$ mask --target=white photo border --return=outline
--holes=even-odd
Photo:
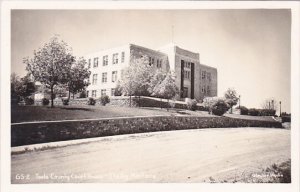
[[[299,84],[300,80],[299,76],[299,55],[300,51],[299,47],[300,43],[299,39],[300,9],[300,3],[293,1],[210,1],[172,1],[149,1],[145,2],[129,1],[68,1],[44,1],[40,2],[36,1],[3,1],[1,7],[1,89],[1,156],[1,191],[14,192],[70,191],[153,191],[203,191],[207,192],[230,191],[267,191],[278,192],[299,191],[299,124],[299,110],[300,106],[299,101]],[[10,124],[10,93],[11,49],[11,9],[64,9],[68,10],[123,9],[188,9],[285,9],[291,9],[292,17],[291,52],[291,108],[292,118],[291,139],[292,173],[292,184],[222,184],[190,183],[184,184],[180,183],[176,184],[155,184],[93,184],[11,184],[10,178],[11,172]]]

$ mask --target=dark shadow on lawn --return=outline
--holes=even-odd
[[[82,108],[68,107],[61,107],[61,109],[70,110],[76,110],[89,111],[95,111],[92,109],[86,108]]]

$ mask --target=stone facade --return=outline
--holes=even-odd
[[[50,122],[26,123],[12,124],[11,129],[11,147],[17,146],[42,143],[78,139],[96,137],[115,135],[149,132],[160,131],[179,130],[188,129],[211,128],[234,127],[240,128],[243,127],[273,127],[280,128],[282,127],[281,123],[277,122],[237,119],[225,117],[208,117],[186,116],[158,116],[154,117],[131,117],[117,118],[93,120],[76,120],[72,121]]]
[[[167,45],[157,50],[154,50],[136,45],[130,44],[127,45],[90,54],[86,56],[90,67],[91,72],[90,81],[91,85],[87,89],[88,97],[92,97],[97,98],[103,95],[114,96],[114,90],[117,84],[117,81],[121,79],[123,69],[130,64],[130,60],[133,58],[139,58],[143,56],[148,56],[150,65],[156,68],[160,68],[166,71],[174,71],[176,76],[176,84],[180,91],[180,98],[190,98],[200,100],[207,96],[212,97],[217,95],[217,69],[212,67],[201,64],[200,61],[199,53],[195,53],[181,48],[173,44]]]

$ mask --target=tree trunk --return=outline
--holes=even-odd
[[[130,105],[129,105],[131,108],[131,94],[130,97]]]
[[[160,104],[162,110],[162,99],[161,97],[161,101]]]
[[[138,106],[140,107],[140,94],[138,98],[139,102]]]
[[[70,91],[69,89],[68,100],[70,100]]]
[[[169,111],[169,99],[167,99],[167,111]]]
[[[74,93],[72,93],[73,97],[73,101],[74,99]]]
[[[53,90],[54,86],[53,85],[50,87],[51,91],[51,97],[50,95],[51,99],[51,108],[55,107],[54,106],[54,104],[53,99],[54,101]]]

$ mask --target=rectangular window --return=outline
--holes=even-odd
[[[102,83],[106,83],[107,81],[107,72],[103,73],[102,74]]]
[[[89,59],[88,62],[88,68],[92,67],[91,66],[91,59]]]
[[[94,58],[94,63],[93,67],[98,67],[98,57]]]
[[[93,74],[92,84],[94,85],[97,84],[97,74]]]
[[[109,65],[108,64],[108,55],[104,55],[106,56],[103,56],[103,66]]]
[[[101,89],[101,96],[107,95],[106,94],[106,89]]]
[[[205,79],[206,77],[206,71],[202,71],[202,79]]]
[[[159,65],[160,67],[158,68],[162,68],[162,60],[159,61]]]
[[[121,55],[121,62],[124,63],[125,59],[125,52],[122,52]]]
[[[210,94],[210,88],[211,87],[207,86],[207,94]]]
[[[190,71],[184,70],[184,78],[186,79],[190,79]]]
[[[112,74],[112,82],[115,82],[117,79],[117,71],[113,71]]]
[[[113,64],[118,64],[118,53],[114,53],[116,54],[113,54]]]
[[[151,61],[152,61],[151,57],[149,57],[149,62],[148,60],[150,67],[151,65]]]
[[[111,90],[111,96],[115,96],[115,89],[113,87]]]
[[[97,91],[96,90],[92,90],[92,97],[96,97],[97,95]]]
[[[86,91],[86,97],[89,97],[89,91]]]
[[[211,80],[211,73],[207,73],[207,78],[210,82]]]
[[[154,58],[152,58],[151,63],[151,65],[154,65]]]

